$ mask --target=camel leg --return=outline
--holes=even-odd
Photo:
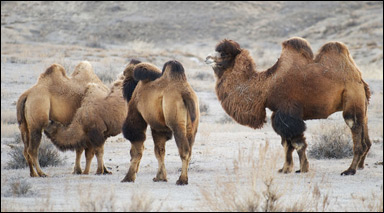
[[[306,143],[304,135],[302,133],[302,135],[293,139],[292,140],[292,145],[297,151],[299,157],[300,165],[300,170],[296,171],[296,173],[305,173],[309,171],[309,165],[308,160],[306,154],[307,143]]]
[[[84,150],[83,148],[78,148],[80,149],[76,149],[76,158],[75,163],[74,170],[72,174],[81,174],[82,172],[81,165],[80,163],[82,154]]]
[[[29,139],[28,134],[21,130],[22,139],[24,144],[24,149],[23,154],[25,159],[28,164],[30,171],[30,176],[33,177],[38,177],[38,175],[35,171],[33,166],[33,162],[31,157],[28,152],[30,142]]]
[[[364,127],[364,138],[363,142],[365,143],[367,149],[366,150],[361,158],[359,163],[358,165],[358,169],[363,169],[364,167],[364,162],[369,150],[370,150],[370,148],[372,144],[369,137],[368,132],[368,130],[367,121],[365,121],[364,125],[363,129]]]
[[[138,168],[141,160],[144,148],[144,141],[139,141],[137,142],[131,142],[131,149],[130,151],[131,159],[130,163],[131,162],[129,170],[127,174],[123,180],[121,181],[124,182],[134,182],[136,178],[136,173],[138,172]]]
[[[29,147],[27,151],[29,155],[32,160],[33,164],[35,167],[37,172],[40,177],[47,177],[47,176],[41,169],[38,158],[38,151],[42,136],[42,134],[41,129],[39,130],[35,130],[31,132],[30,137],[29,137],[31,142]]]
[[[112,174],[112,172],[108,171],[105,166],[103,158],[104,152],[104,144],[100,147],[95,148],[95,152],[98,164],[98,168],[96,174]]]
[[[147,128],[147,124],[141,115],[136,108],[132,107],[133,108],[129,108],[129,113],[123,125],[122,130],[124,137],[131,142],[131,148],[130,152],[131,158],[130,163],[130,167],[128,172],[122,181],[123,182],[134,182],[136,178],[136,174],[138,171],[144,148],[144,142],[146,138],[146,134],[145,133]]]
[[[173,131],[178,148],[181,160],[182,160],[182,169],[181,174],[179,178],[176,183],[178,185],[187,185],[188,183],[188,170],[189,164],[191,157],[191,147],[188,140],[186,136],[182,130],[176,130],[178,131]]]
[[[89,174],[92,160],[95,154],[95,149],[92,147],[90,147],[85,149],[86,165],[85,170],[84,168],[83,174]]]
[[[351,111],[344,111],[343,116],[345,120],[345,121],[350,128],[352,133],[353,143],[354,143],[353,150],[354,156],[351,164],[349,168],[340,174],[343,175],[353,175],[357,172],[356,171],[358,165],[362,160],[362,164],[364,164],[365,156],[367,153],[371,144],[365,140],[367,138],[365,130],[367,130],[367,129],[364,125],[363,119],[362,117],[363,113],[359,112],[357,107],[356,107]]]
[[[293,161],[292,154],[294,150],[294,148],[291,144],[291,141],[290,141],[286,139],[282,138],[282,142],[281,142],[284,148],[285,152],[285,162],[282,169],[278,170],[279,173],[288,173],[292,172],[293,168]]]
[[[158,161],[158,169],[156,177],[152,179],[155,182],[161,182],[159,181],[167,182],[167,173],[165,167],[164,161],[165,153],[165,144],[167,140],[171,139],[172,133],[173,132],[160,132],[153,129],[152,130],[152,134],[154,142],[154,150],[156,158]]]

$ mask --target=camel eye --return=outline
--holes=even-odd
[[[223,58],[228,56],[229,55],[225,53],[221,53],[220,57],[221,56]]]

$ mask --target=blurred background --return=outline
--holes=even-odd
[[[225,38],[232,39],[240,43],[241,47],[250,49],[255,58],[255,63],[266,68],[273,65],[281,50],[281,42],[293,36],[299,36],[309,40],[315,54],[324,42],[336,40],[344,42],[350,50],[358,65],[382,67],[383,57],[383,2],[357,2],[353,1],[341,2],[334,1],[316,2],[186,2],[88,2],[2,2],[1,2],[1,43],[23,43],[38,42],[68,45],[79,45],[96,48],[111,48],[115,46],[133,46],[145,48],[190,48],[189,53],[203,57],[209,52],[200,52],[205,49],[213,51],[217,42]],[[272,57],[272,61],[258,60],[265,57]]]

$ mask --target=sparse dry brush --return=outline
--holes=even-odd
[[[279,212],[283,211],[294,212],[317,211],[327,211],[329,204],[328,194],[323,194],[317,184],[310,186],[309,190],[299,197],[298,201],[292,202],[291,198],[285,196],[285,192],[288,192],[292,186],[288,183],[282,183],[277,176],[277,160],[281,157],[281,153],[271,152],[269,146],[268,139],[265,145],[260,145],[257,159],[255,156],[255,147],[250,148],[248,154],[243,149],[239,149],[238,156],[234,161],[233,173],[230,168],[227,172],[233,174],[219,180],[217,185],[211,189],[201,188],[201,193],[204,199],[202,205],[207,207],[209,211],[213,211],[262,212]],[[273,158],[269,159],[271,155]]]
[[[59,166],[64,164],[65,160],[65,159],[61,157],[59,153],[52,143],[44,136],[42,138],[42,142],[39,148],[39,155],[38,153],[39,162],[42,167],[55,166]],[[8,145],[11,147],[11,151],[7,154],[10,156],[10,160],[6,163],[6,169],[18,169],[25,168],[28,166],[24,156],[23,153],[24,147],[18,144],[16,145]],[[20,143],[21,139],[20,134],[17,134],[15,140],[16,142]]]
[[[347,158],[353,156],[353,150],[352,143],[353,145],[352,139],[350,135],[350,131],[346,125],[342,123],[331,122],[328,120],[325,122],[321,122],[319,126],[318,130],[315,136],[313,136],[313,142],[310,147],[310,149],[308,153],[310,157],[317,159],[338,159]]]

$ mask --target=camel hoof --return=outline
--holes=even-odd
[[[353,169],[349,169],[341,173],[341,176],[354,175],[356,172],[357,171]]]
[[[283,173],[286,174],[291,173],[291,171],[286,169],[279,169],[278,171],[279,173]]]
[[[43,173],[38,175],[41,177],[47,177],[49,176],[44,173]]]
[[[297,171],[294,172],[296,173],[301,173],[301,170],[297,170]]]
[[[72,173],[72,174],[77,175],[83,174],[82,173],[81,169],[79,170],[75,169]]]
[[[176,185],[188,185],[188,179],[184,180],[179,179],[176,183]]]
[[[129,178],[125,178],[120,182],[133,182],[136,180]]]
[[[103,175],[111,175],[113,173],[109,171],[104,170],[106,171],[103,172]]]
[[[154,179],[153,177],[153,181],[156,182],[167,182],[167,179],[164,179],[155,177]]]

